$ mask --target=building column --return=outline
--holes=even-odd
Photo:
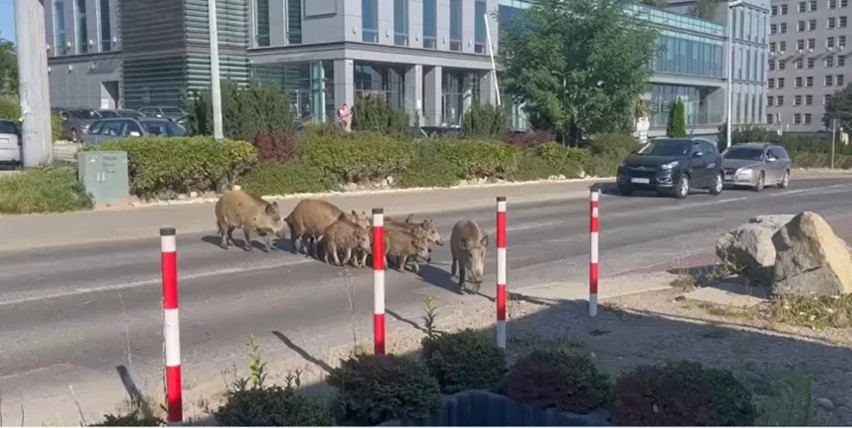
[[[423,122],[423,86],[424,78],[422,65],[413,65],[406,68],[405,77],[405,82],[404,95],[406,111],[410,118],[411,122],[414,126],[420,126]]]
[[[480,103],[483,104],[497,105],[496,87],[495,80],[492,72],[489,71],[482,74],[479,80]]]
[[[335,103],[337,107],[345,103],[351,107],[354,105],[354,93],[355,89],[354,82],[354,65],[353,60],[345,59],[334,61],[334,79]]]
[[[312,113],[312,117],[316,120],[323,122],[327,120],[325,108],[325,96],[324,87],[325,75],[323,65],[321,61],[311,63],[311,78],[310,82],[311,86]]]
[[[431,126],[440,126],[442,121],[442,67],[438,66],[434,66],[429,68],[423,72],[423,97],[424,101],[423,114],[425,121],[424,125]]]

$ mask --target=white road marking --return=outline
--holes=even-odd
[[[153,285],[161,283],[161,277],[157,276],[139,280],[88,287],[81,287],[65,291],[63,285],[59,285],[55,288],[62,291],[48,291],[37,293],[17,293],[8,297],[4,296],[0,302],[0,307],[33,302],[44,300],[108,291],[117,291]],[[180,287],[181,282],[217,276],[257,271],[299,265],[315,261],[309,258],[291,260],[284,260],[274,263],[246,266],[213,270],[183,275],[179,274],[178,283]]]

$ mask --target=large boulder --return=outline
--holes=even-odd
[[[811,212],[803,212],[795,217],[778,231],[772,238],[776,251],[773,282],[773,291],[778,294],[832,296],[849,294],[852,290],[852,256],[847,248],[840,242],[827,222],[818,214]]]
[[[720,235],[715,246],[717,256],[722,260],[733,262],[742,267],[744,276],[754,282],[767,283],[772,280],[776,253],[772,238],[778,230],[795,217],[791,215],[773,215],[752,217],[749,222]]]

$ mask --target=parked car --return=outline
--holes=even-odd
[[[63,125],[61,134],[61,138],[70,141],[81,144],[83,135],[87,132],[89,125],[102,117],[95,110],[87,108],[52,108],[51,111],[56,114],[59,114],[63,119]]]
[[[99,109],[98,112],[102,118],[111,118],[124,117],[137,118],[141,116],[141,114],[135,110],[125,109]]]
[[[186,135],[184,129],[179,126],[172,121],[167,119],[149,118],[141,117],[139,118],[111,118],[99,120],[95,122],[90,126],[85,138],[85,142],[89,144],[100,144],[110,140],[135,137],[146,136],[178,137]]]
[[[15,122],[6,120],[0,120],[0,164],[9,165],[16,167],[22,165],[22,137],[20,129]]]
[[[185,130],[189,129],[188,128],[189,114],[185,114],[175,119],[175,123],[181,127]]]
[[[679,199],[685,198],[691,189],[704,188],[715,196],[723,191],[722,156],[711,141],[699,138],[664,138],[650,141],[635,153],[623,160],[617,169],[617,185],[619,193],[626,196],[631,194],[635,190],[655,190],[661,195],[670,195]]]
[[[159,106],[148,106],[137,109],[137,111],[145,117],[156,118],[165,118],[173,120],[176,120],[181,117],[188,114],[188,113],[177,107]]]
[[[786,188],[789,184],[791,166],[792,162],[783,146],[770,143],[752,142],[733,145],[723,152],[724,185],[732,187],[748,187],[756,191],[761,191],[766,185],[775,185],[781,188]]]

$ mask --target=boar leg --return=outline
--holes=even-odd
[[[270,235],[264,232],[260,235],[264,238],[265,246],[265,250],[266,252],[270,252],[272,251],[272,247]]]
[[[227,232],[227,228],[225,227],[220,223],[219,225],[218,223],[218,229],[220,237],[220,247],[224,249],[228,249]]]
[[[250,233],[250,231],[247,227],[243,229],[245,241],[245,247],[244,245],[245,250],[250,252],[253,250],[251,242]]]
[[[229,246],[230,245],[232,245],[236,246],[236,242],[233,236],[234,227],[227,227],[226,230],[227,234],[227,238],[230,242]]]
[[[413,267],[412,268],[414,273],[418,273],[419,271],[419,267],[420,267],[416,257],[412,260]]]
[[[397,271],[403,272],[407,263],[408,259],[407,255],[398,254],[397,257],[398,264]]]
[[[344,257],[342,262],[341,265],[344,265],[354,260],[352,257],[352,249],[351,247],[347,247],[344,251],[345,256]]]
[[[456,274],[457,269],[458,265],[458,261],[453,255],[452,259],[451,270],[451,276],[455,276]]]
[[[460,293],[464,294],[466,290],[464,286],[465,280],[466,267],[465,264],[462,259],[459,259],[459,270],[458,275],[459,279],[458,284]]]
[[[335,255],[337,250],[336,246],[333,241],[327,240],[329,241],[323,241],[324,245],[323,253],[323,259],[325,262],[330,264],[329,257],[330,253],[335,253]]]

